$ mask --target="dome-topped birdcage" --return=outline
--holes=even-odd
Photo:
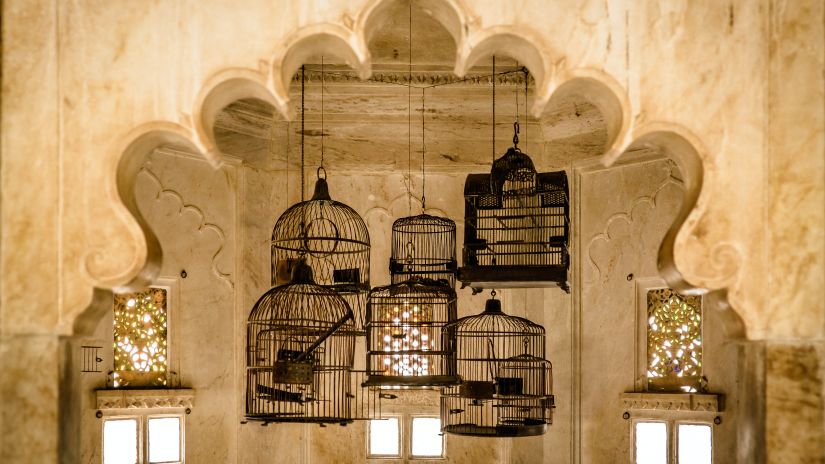
[[[250,313],[247,324],[247,368],[246,419],[268,422],[346,423],[354,420],[360,411],[360,405],[356,404],[352,373],[357,332],[354,325],[352,312],[346,301],[333,290],[315,284],[312,279],[312,272],[307,265],[298,261],[293,272],[292,283],[275,287],[266,292],[257,302]]]
[[[515,146],[494,162],[490,174],[469,174],[465,183],[465,235],[462,266],[459,271],[459,278],[465,286],[471,286],[476,292],[483,288],[502,288],[558,286],[569,292],[567,271],[568,267],[569,206],[567,177],[565,171],[538,173],[530,157]]]
[[[399,283],[416,276],[444,282],[451,287],[455,287],[455,275],[457,270],[456,249],[456,226],[455,222],[447,218],[424,214],[397,219],[392,225],[392,245],[390,265],[390,271],[393,283]]]
[[[455,353],[456,371],[461,379],[461,385],[444,388],[441,397],[441,419],[443,431],[460,435],[506,437],[539,435],[545,433],[547,424],[552,422],[553,397],[552,392],[552,366],[545,358],[545,331],[543,327],[524,318],[506,315],[502,312],[500,300],[489,299],[482,314],[462,318],[444,328],[444,332],[455,338]]]
[[[362,328],[367,295],[370,289],[369,278],[370,240],[367,226],[357,212],[347,205],[331,199],[325,174],[322,178],[320,167],[313,197],[309,200],[295,204],[280,216],[275,225],[272,235],[272,275],[273,285],[283,284],[288,281],[292,267],[301,260],[312,269],[316,284],[334,290],[345,299],[355,313],[356,326]]]
[[[367,386],[394,386],[417,387],[455,385],[459,380],[455,373],[454,359],[451,355],[453,342],[452,338],[441,330],[445,325],[457,319],[456,296],[453,288],[434,280],[416,277],[404,282],[376,288],[369,294],[366,329],[367,335]]]

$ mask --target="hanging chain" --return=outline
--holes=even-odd
[[[305,132],[305,67],[303,64],[301,67],[301,137],[300,141],[301,145],[301,167],[300,174],[301,196],[301,201],[305,201],[305,152],[304,142]]]
[[[425,145],[425,88],[422,88],[422,98],[421,96],[422,104],[422,153],[421,157],[422,161],[422,213],[424,213],[426,207],[425,184],[426,186],[425,163],[425,154],[426,150]]]
[[[496,104],[495,100],[496,96],[496,64],[495,55],[493,55],[492,60],[492,72],[491,76],[492,80],[492,162],[495,163],[496,149],[496,123],[495,114]]]

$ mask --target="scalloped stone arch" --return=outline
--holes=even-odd
[[[707,151],[697,136],[682,126],[668,123],[651,123],[640,127],[634,131],[632,145],[653,146],[662,150],[665,154],[676,162],[683,176],[684,188],[684,197],[680,210],[661,242],[658,254],[657,267],[662,278],[674,289],[684,294],[705,294],[708,308],[722,311],[722,319],[726,333],[731,337],[742,338],[746,337],[745,324],[741,317],[732,309],[726,285],[718,290],[714,290],[713,282],[704,281],[694,274],[688,279],[677,265],[676,244],[680,234],[687,231],[703,213],[703,205],[706,201],[702,188],[710,159]],[[725,250],[713,254],[712,259],[720,262],[710,263],[716,267],[738,268],[740,261],[736,251]]]
[[[162,249],[156,235],[140,212],[134,193],[134,188],[138,173],[148,157],[155,149],[168,145],[183,146],[195,152],[203,153],[194,141],[193,133],[190,129],[179,124],[168,122],[154,122],[139,126],[122,138],[119,151],[121,155],[115,168],[109,196],[119,198],[123,209],[116,212],[122,219],[129,233],[135,238],[132,242],[135,248],[131,256],[131,261],[122,265],[117,274],[109,275],[103,274],[94,263],[105,255],[105,250],[93,249],[86,252],[82,258],[82,268],[87,278],[95,283],[90,300],[87,306],[77,313],[72,322],[72,332],[76,334],[91,334],[100,320],[106,312],[111,310],[111,291],[131,291],[143,288],[153,283],[161,270],[162,262]]]
[[[604,117],[607,133],[607,140],[602,161],[606,166],[612,164],[623,152],[630,142],[631,110],[629,99],[619,83],[609,75],[598,70],[581,68],[566,71],[552,80],[559,85],[552,84],[545,95],[536,95],[534,110],[539,107],[542,111],[553,99],[571,95],[575,95],[588,101],[594,105]]]
[[[457,2],[453,0],[417,0],[416,4],[442,25],[453,38],[457,46],[457,50],[461,49],[460,45],[464,43],[469,29],[469,24],[476,22],[470,18],[469,13]],[[361,11],[355,21],[354,29],[364,44],[369,44],[373,32],[379,29],[389,17],[392,6],[398,3],[406,3],[406,0],[372,0]]]
[[[469,34],[467,38],[459,44],[454,71],[456,75],[463,77],[475,63],[488,56],[499,54],[507,55],[515,59],[528,68],[536,83],[536,98],[532,110],[534,114],[541,113],[549,97],[544,96],[549,92],[549,83],[547,78],[551,73],[549,62],[542,54],[541,49],[550,49],[538,35],[529,29],[521,27],[499,25]]]
[[[702,214],[700,195],[703,176],[707,169],[701,161],[709,159],[703,152],[698,138],[682,128],[664,123],[651,123],[642,128],[635,127],[634,112],[623,86],[605,72],[590,68],[569,69],[565,67],[567,60],[531,28],[501,25],[484,28],[466,5],[458,0],[418,0],[417,4],[426,9],[454,38],[457,47],[455,73],[461,77],[479,60],[497,53],[515,58],[530,70],[536,82],[536,95],[531,110],[538,117],[553,98],[569,94],[581,95],[595,105],[603,114],[607,125],[608,142],[601,162],[607,166],[616,161],[629,146],[640,143],[656,144],[672,155],[686,175],[686,197],[679,215],[662,243],[659,259],[660,272],[673,286],[684,291],[705,292],[695,287],[720,288],[719,282],[695,281],[692,274],[690,284],[677,268],[674,249],[680,229]],[[127,221],[133,234],[145,234],[146,247],[135,254],[135,261],[116,279],[92,279],[101,287],[115,287],[135,275],[126,286],[134,286],[156,272],[160,262],[159,248],[153,235],[140,217],[127,179],[145,159],[151,149],[172,142],[189,146],[216,166],[221,163],[221,155],[215,143],[213,131],[215,115],[232,101],[244,98],[257,98],[272,104],[287,120],[292,118],[289,89],[294,73],[310,58],[321,54],[334,56],[349,64],[362,79],[371,76],[371,57],[367,46],[370,33],[386,20],[392,5],[401,0],[372,0],[352,18],[344,16],[341,23],[319,23],[297,29],[278,44],[270,60],[261,59],[261,70],[229,68],[205,80],[197,97],[191,122],[185,115],[183,125],[163,122],[149,124],[121,153],[117,184],[122,202],[135,219]],[[717,266],[729,266],[728,261],[735,260],[735,250],[725,253],[712,253],[713,259],[723,256]],[[145,259],[145,266],[137,265]]]
[[[323,23],[302,28],[290,34],[276,52],[272,61],[270,80],[277,103],[276,107],[286,119],[292,119],[292,113],[289,107],[289,87],[293,76],[305,61],[314,56],[325,54],[334,56],[342,60],[357,72],[361,79],[367,79],[371,74],[371,57],[368,49],[361,35],[352,30],[337,24]]]
[[[214,166],[220,165],[222,156],[217,146],[214,134],[214,124],[219,113],[227,106],[238,99],[255,98],[266,102],[276,108],[285,107],[289,101],[284,101],[267,86],[267,77],[263,73],[253,70],[240,68],[227,70],[217,74],[207,81],[197,99],[194,111],[194,123],[200,143],[202,151],[209,162]]]

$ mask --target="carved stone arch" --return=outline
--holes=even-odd
[[[151,153],[157,148],[168,145],[183,147],[194,152],[200,152],[190,129],[178,124],[169,122],[153,122],[139,126],[122,138],[118,151],[120,156],[115,167],[109,189],[111,197],[118,197],[123,207],[116,212],[134,239],[130,242],[136,247],[128,253],[128,262],[119,261],[103,269],[95,264],[106,256],[106,261],[112,261],[111,250],[92,249],[87,251],[82,258],[82,269],[86,277],[94,284],[88,305],[72,319],[72,334],[88,335],[93,332],[97,324],[107,311],[111,310],[111,291],[132,291],[142,289],[153,282],[161,270],[162,252],[158,239],[140,212],[134,192],[134,188],[138,173]],[[116,274],[110,271],[116,267]]]
[[[415,4],[440,23],[453,38],[457,46],[457,50],[461,49],[466,39],[470,25],[475,22],[462,4],[454,0],[416,0]],[[405,3],[409,0],[371,0],[360,12],[355,21],[354,29],[364,44],[368,44],[374,32],[378,30],[388,19],[393,6],[398,3]]]
[[[660,245],[657,263],[658,272],[673,289],[686,294],[704,294],[708,308],[722,311],[725,332],[732,338],[744,338],[746,333],[744,320],[733,309],[727,288],[733,284],[732,280],[742,262],[738,250],[727,244],[714,244],[708,252],[712,261],[706,265],[722,275],[708,275],[706,271],[690,270],[686,273],[684,268],[678,265],[677,250],[681,251],[680,239],[692,233],[699,219],[705,212],[708,193],[703,190],[704,174],[712,170],[707,164],[712,162],[700,140],[686,128],[673,124],[660,122],[647,124],[634,130],[632,146],[651,146],[659,149],[677,164],[683,176],[684,196],[681,207]]]
[[[548,94],[542,95],[536,95],[534,109],[538,108],[545,109],[549,103],[555,99],[572,95],[585,99],[596,107],[602,115],[606,126],[607,136],[602,162],[606,166],[611,165],[621,154],[630,141],[632,118],[632,110],[628,96],[622,86],[611,76],[602,71],[586,68],[567,70],[552,78],[552,82]]]
[[[194,141],[190,130],[178,124],[166,122],[155,122],[140,127],[133,132],[123,150],[117,167],[116,180],[118,195],[134,221],[129,225],[135,235],[143,237],[144,248],[137,251],[134,261],[118,276],[113,277],[111,281],[97,282],[109,285],[116,290],[135,290],[144,287],[152,282],[161,269],[162,253],[158,240],[139,210],[134,192],[134,188],[138,173],[151,153],[158,148],[170,145],[182,147],[195,153],[200,151]],[[129,280],[125,277],[131,275],[135,276]]]
[[[552,49],[541,38],[539,34],[527,28],[521,27],[500,25],[471,33],[464,42],[459,44],[454,73],[462,78],[479,60],[485,57],[500,54],[516,59],[530,71],[536,83],[536,95],[532,110],[535,115],[540,114],[549,100],[550,88],[549,78],[551,74],[550,64],[541,51]]]
[[[267,76],[260,72],[250,69],[237,68],[227,70],[219,73],[207,80],[196,100],[193,122],[200,142],[201,150],[208,161],[214,166],[220,165],[222,156],[216,142],[214,132],[214,125],[218,115],[224,108],[233,102],[241,99],[252,98],[262,100],[277,108],[281,105],[287,105],[289,102],[279,101],[279,97],[267,85]]]
[[[357,72],[361,79],[367,79],[371,74],[371,57],[363,38],[352,30],[337,24],[323,23],[301,28],[294,32],[284,40],[275,53],[272,62],[270,81],[275,100],[274,106],[286,119],[291,120],[293,115],[289,105],[289,87],[293,76],[304,62],[310,58],[321,54],[334,56],[342,60]]]

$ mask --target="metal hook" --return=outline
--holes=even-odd
[[[515,121],[513,125],[514,127],[514,133],[513,140],[514,148],[518,148],[517,146],[519,142],[518,134],[520,133],[520,125],[518,121]]]
[[[320,166],[322,167],[318,167],[317,171],[317,175],[318,179],[322,179],[326,180],[327,176],[327,174],[324,168],[325,167]],[[321,172],[323,172],[323,177],[321,177]]]

